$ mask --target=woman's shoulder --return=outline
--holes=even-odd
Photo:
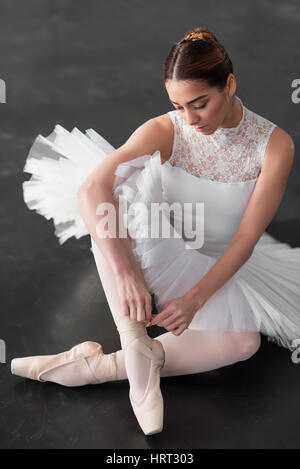
[[[161,132],[163,136],[163,147],[161,153],[161,164],[164,164],[171,156],[173,147],[174,133],[174,126],[170,113],[164,113],[166,114],[159,115],[153,118],[153,119],[160,128]]]
[[[294,146],[294,141],[290,134],[280,127],[276,125],[274,128],[274,130],[271,135],[270,140],[271,141],[281,143],[281,144]]]
[[[270,137],[266,150],[266,154],[273,154],[276,152],[281,152],[284,156],[285,152],[289,152],[293,153],[295,148],[295,144],[293,139],[290,134],[280,127],[276,125]]]
[[[172,130],[173,127],[174,113],[175,112],[171,111],[157,116],[152,119],[154,120],[166,130]]]
[[[293,152],[294,148],[294,142],[290,134],[275,123],[267,118],[251,110],[247,109],[247,116],[249,124],[249,135],[253,137],[261,151],[261,155],[262,161],[266,160],[267,161],[271,159],[273,154],[278,152],[284,155],[288,152]]]
[[[263,159],[262,171],[266,174],[271,174],[275,168],[282,177],[285,173],[287,178],[293,163],[295,151],[295,145],[293,140],[291,136],[283,129],[276,125],[269,138],[266,143],[265,150],[265,155]]]

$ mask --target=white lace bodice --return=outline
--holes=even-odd
[[[180,115],[180,111],[174,110],[168,112],[174,126],[174,136],[172,153],[168,161],[173,166],[180,167],[189,173],[195,176],[226,183],[246,181],[256,179],[260,173],[268,141],[272,132],[276,126],[276,124],[246,108],[238,97],[243,109],[243,115],[241,121],[236,127],[226,128],[218,128],[212,135],[206,135],[196,131],[192,126],[188,125]]]

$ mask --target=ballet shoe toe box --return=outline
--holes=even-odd
[[[69,350],[55,355],[46,355],[18,358],[14,358],[11,362],[11,373],[18,376],[44,382],[40,377],[44,373],[60,366],[92,356],[96,354],[103,355],[102,345],[95,342],[87,341],[76,345]]]

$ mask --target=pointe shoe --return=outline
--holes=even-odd
[[[109,354],[103,354],[102,345],[91,341],[87,341],[74,346],[70,350],[54,355],[46,355],[18,358],[11,360],[11,373],[23,377],[42,382],[47,382],[41,379],[41,375],[56,368],[73,362],[78,370],[78,374],[86,378],[86,384],[97,384],[115,380],[117,372],[115,353]],[[97,365],[92,370],[86,359],[86,358],[98,355]],[[97,377],[95,372],[97,368]]]
[[[134,347],[137,351],[147,356],[151,361],[148,383],[143,398],[138,401],[134,400],[129,390],[129,398],[136,418],[145,435],[150,435],[161,432],[163,428],[163,422],[164,410],[163,399],[160,387],[160,371],[165,362],[165,351],[160,341],[152,338],[152,351],[143,341],[135,339],[145,335],[145,326],[140,322],[125,317],[119,323],[117,328],[120,334],[122,350],[129,346]]]

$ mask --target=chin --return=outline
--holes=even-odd
[[[210,135],[214,133],[216,129],[210,129],[203,132],[205,135]]]

